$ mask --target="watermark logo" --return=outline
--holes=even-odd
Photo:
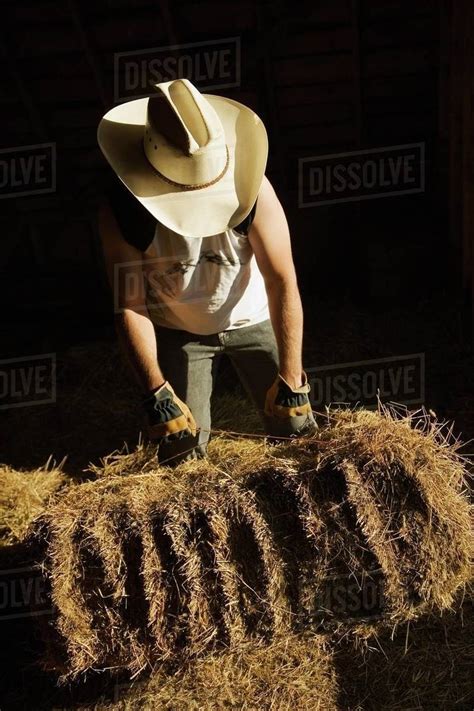
[[[329,576],[319,590],[314,599],[314,607],[310,614],[310,623],[315,624],[324,624],[348,620],[360,621],[365,620],[374,621],[383,614],[386,603],[384,593],[384,581],[382,569],[378,569],[358,576],[353,574]]]
[[[51,602],[47,593],[45,580],[38,566],[28,566],[6,570],[0,570],[0,620],[5,620],[49,614],[53,613]]]
[[[56,191],[56,143],[46,143],[41,144],[0,149],[0,198],[12,198],[37,194],[50,193]]]
[[[424,352],[395,357],[344,363],[310,368],[306,369],[311,389],[310,398],[313,409],[332,404],[359,405],[369,409],[377,407],[378,401],[385,402],[391,401],[406,405],[413,404],[423,404],[425,396],[425,361]]]
[[[194,259],[189,259],[189,254],[166,257],[156,257],[135,261],[115,264],[114,273],[114,312],[119,313],[129,306],[134,304],[134,309],[157,314],[170,309],[177,310],[197,304],[206,304],[206,311],[216,310],[226,303],[230,303],[237,300],[248,279],[248,270],[245,265],[236,259],[235,255],[223,251],[205,250]],[[229,274],[227,291],[221,287],[221,270],[227,270]]]
[[[203,92],[212,90],[236,87],[240,86],[240,37],[231,37],[222,39],[152,48],[116,53],[114,57],[114,98],[116,103],[133,99],[150,96],[150,85],[186,77]]]
[[[299,207],[308,207],[394,196],[423,192],[425,188],[425,143],[416,143],[304,158],[299,159],[298,202]]]
[[[56,355],[51,353],[0,360],[0,410],[27,406],[52,403],[56,401]]]

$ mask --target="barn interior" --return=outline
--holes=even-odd
[[[474,6],[467,0],[300,0],[244,0],[226,3],[203,0],[86,0],[4,0],[0,13],[4,80],[0,93],[2,125],[0,204],[0,273],[1,323],[0,464],[16,472],[33,472],[47,466],[78,482],[93,479],[93,467],[113,452],[133,452],[141,442],[137,388],[120,355],[114,329],[113,296],[107,283],[97,224],[97,204],[106,187],[107,167],[96,138],[98,121],[114,104],[149,95],[147,82],[189,77],[202,92],[229,97],[253,109],[266,125],[269,142],[267,172],[287,216],[305,316],[303,359],[315,393],[321,384],[323,394],[312,404],[321,413],[334,401],[334,390],[322,387],[339,374],[381,372],[390,385],[381,400],[426,413],[451,427],[452,437],[461,439],[468,474],[474,434],[473,348],[474,300],[474,147],[473,112]],[[332,656],[323,648],[313,659],[325,670],[313,685],[327,688],[326,709],[472,709],[472,645],[466,625],[472,624],[472,597],[465,595],[463,613],[418,624],[408,649],[403,629],[391,648],[389,635],[381,638],[379,655],[343,646]],[[13,646],[2,645],[0,674],[5,708],[102,708],[98,702],[117,708],[153,707],[153,691],[140,697],[126,680],[123,695],[115,682],[101,680],[59,691],[50,676],[32,667],[30,617],[2,622]],[[228,403],[245,396],[230,363],[224,360],[215,393],[216,428],[248,432],[249,423],[231,420]],[[42,357],[52,366],[47,395],[13,392],[15,363],[33,365]],[[362,165],[362,186],[341,188],[334,179],[335,166]],[[345,392],[342,400],[351,407],[376,408],[376,391]],[[206,709],[202,690],[213,686],[201,667],[202,687],[190,687],[189,696]],[[15,542],[8,532],[2,544],[2,569],[7,570]],[[407,362],[416,380],[403,390]],[[352,675],[351,681],[335,691],[332,682]],[[311,679],[309,657],[297,662]],[[307,697],[308,708],[315,708],[315,697]],[[298,684],[296,670],[288,685]]]

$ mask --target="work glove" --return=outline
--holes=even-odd
[[[308,382],[306,373],[303,370],[303,385],[293,390],[280,374],[279,374],[274,382],[267,392],[264,411],[266,415],[279,418],[288,418],[292,417],[312,414],[312,410],[308,395],[310,391],[310,386]]]
[[[165,381],[161,386],[151,392],[149,396],[142,402],[147,418],[148,435],[153,441],[168,442],[190,436],[196,437],[197,426],[193,416],[187,405],[176,396],[169,382]]]

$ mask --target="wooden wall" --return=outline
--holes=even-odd
[[[0,251],[0,272],[6,317],[32,331],[50,322],[67,338],[100,334],[109,321],[107,292],[100,268],[93,202],[88,191],[104,160],[96,144],[96,128],[102,114],[113,105],[114,53],[238,36],[241,50],[241,85],[221,92],[253,107],[262,117],[268,129],[271,145],[268,172],[287,210],[295,241],[295,253],[307,294],[315,287],[314,273],[317,269],[323,289],[333,278],[327,263],[335,259],[335,243],[365,270],[371,258],[371,271],[363,274],[367,297],[379,298],[377,268],[384,283],[389,277],[385,254],[396,252],[400,261],[408,248],[418,260],[431,230],[438,229],[445,212],[451,208],[451,238],[462,255],[465,285],[472,282],[471,217],[472,160],[464,159],[462,176],[459,172],[459,159],[472,139],[470,116],[472,96],[465,77],[469,33],[466,17],[472,24],[472,8],[466,0],[334,0],[210,2],[180,2],[141,0],[52,1],[4,0],[2,7],[2,38],[6,51],[0,102],[4,128],[0,148],[52,141],[57,145],[57,193],[1,200],[0,225],[4,243]],[[300,210],[297,204],[297,162],[301,157],[423,140],[427,148],[427,194],[411,199],[374,200],[369,204]],[[342,257],[335,270],[348,276]],[[445,179],[450,184],[449,203],[445,195]],[[465,43],[452,39],[460,31]],[[458,208],[461,203],[466,207],[461,219]],[[406,236],[398,240],[396,230]]]
[[[474,325],[474,4],[468,0],[444,0],[441,4],[441,50],[439,135],[440,151],[442,155],[440,163],[440,178],[443,192],[448,201],[450,250],[459,279],[470,326]],[[469,335],[474,336],[474,328]]]

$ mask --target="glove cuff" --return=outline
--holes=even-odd
[[[306,372],[303,369],[302,374],[302,379],[303,383],[300,387],[296,388],[292,388],[284,378],[279,373],[278,376],[279,380],[293,393],[300,393],[304,394],[310,392],[310,386],[308,381]]]
[[[166,396],[174,398],[175,394],[173,389],[168,381],[164,381],[161,385],[154,389],[150,391],[148,395],[141,401],[141,406],[148,414],[155,409],[155,405],[161,400],[163,399],[162,395],[165,395],[164,391],[167,391]]]
[[[147,399],[151,397],[157,393],[163,388],[166,386],[170,387],[168,381],[165,380],[158,386],[148,391],[147,392],[144,399]]]

